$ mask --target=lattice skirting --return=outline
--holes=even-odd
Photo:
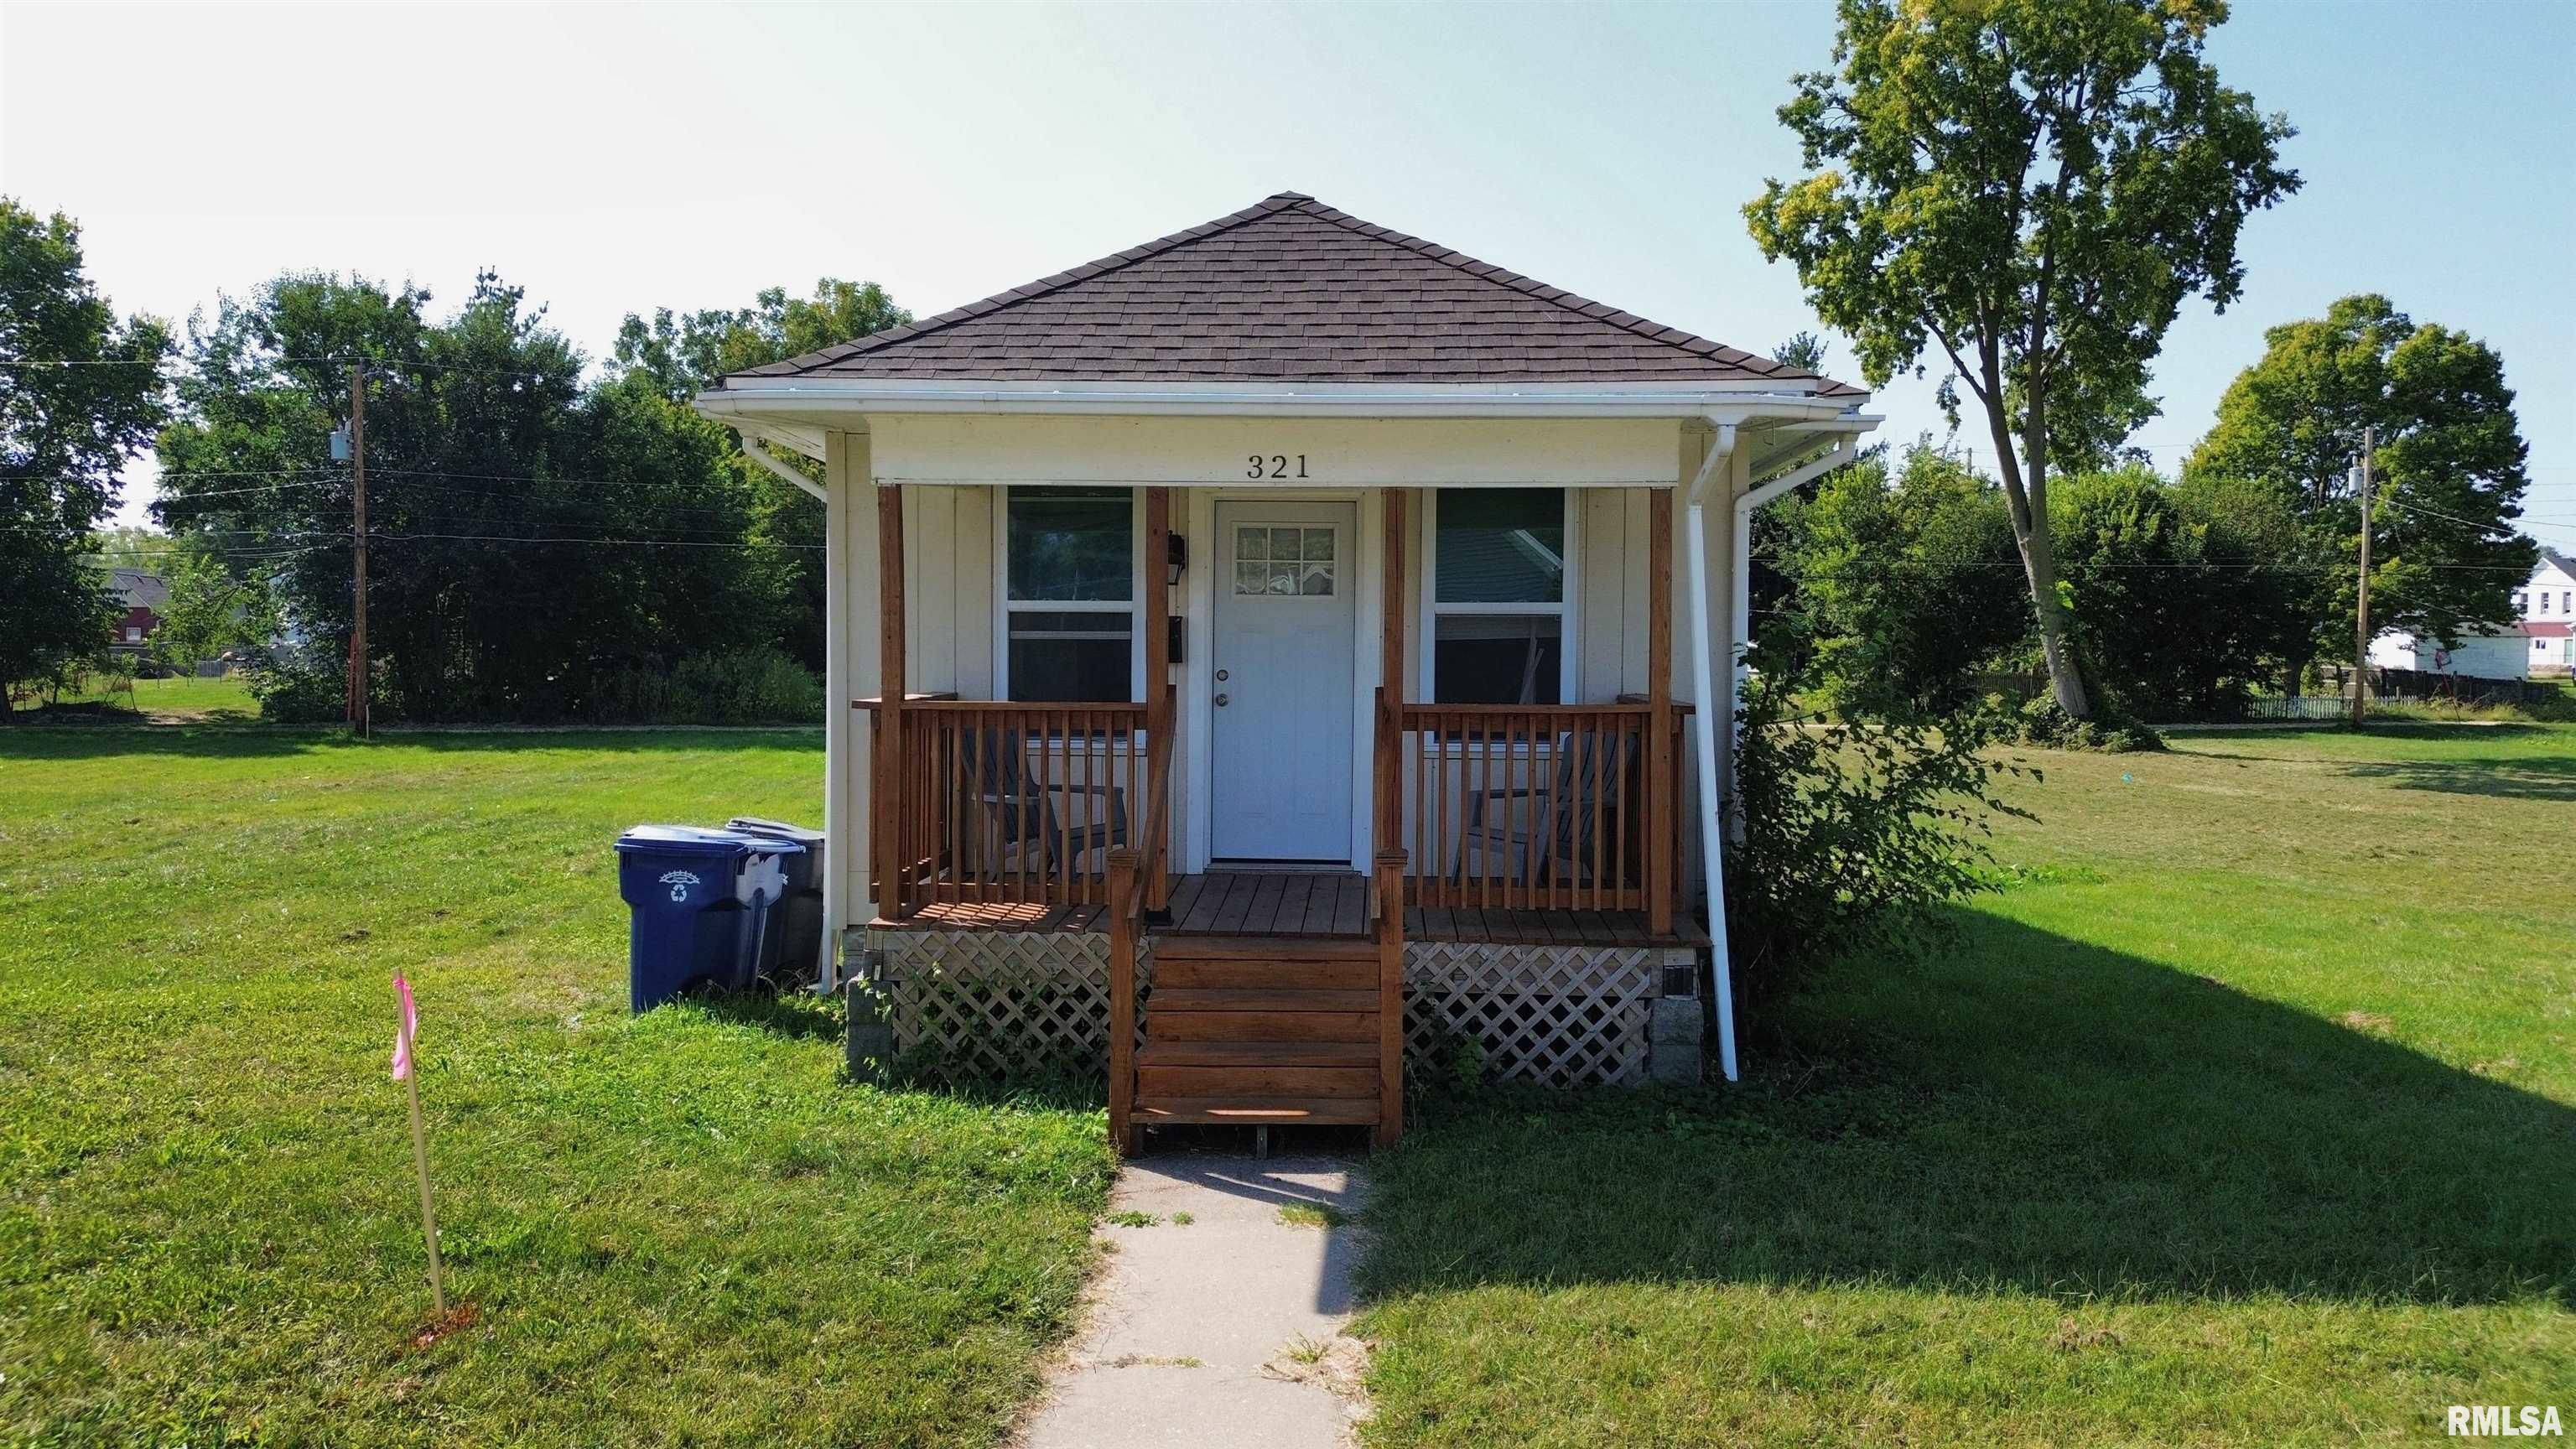
[[[1415,940],[1406,947],[1408,1072],[1454,1070],[1465,1044],[1484,1079],[1531,1081],[1558,1087],[1640,1084],[1647,1078],[1650,1021],[1665,965],[1691,962],[1692,951],[1644,946],[1503,945]],[[876,931],[870,944],[880,955],[877,976],[899,1059],[920,1076],[956,1081],[1096,1076],[1105,1065],[1108,1015],[1106,936],[1099,933],[934,931]],[[1152,937],[1139,945],[1139,996],[1144,1012],[1151,1013]]]

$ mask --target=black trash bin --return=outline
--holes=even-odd
[[[810,985],[822,980],[825,947],[822,887],[826,865],[824,832],[770,819],[737,816],[727,822],[727,830],[796,843],[802,852],[782,856],[779,861],[785,877],[784,897],[772,916],[772,929],[780,936],[775,979],[781,987]]]

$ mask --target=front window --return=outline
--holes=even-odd
[[[1433,493],[1431,664],[1434,703],[1556,704],[1562,699],[1566,623],[1567,495],[1563,489],[1454,489]]]
[[[1005,546],[1008,697],[1021,702],[1125,701],[1132,698],[1134,550],[1132,491],[1124,488],[1014,488],[1007,496]]]

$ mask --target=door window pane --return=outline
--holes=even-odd
[[[1008,597],[1012,600],[1061,602],[1130,600],[1133,586],[1132,493],[1127,488],[1079,488],[1013,488],[1008,495]]]
[[[1336,589],[1335,534],[1330,528],[1239,526],[1234,533],[1234,592],[1238,595],[1299,595],[1313,597],[1331,597]]]
[[[1561,603],[1565,569],[1565,496],[1560,489],[1462,489],[1441,491],[1436,510],[1436,602]]]
[[[1131,698],[1132,616],[1122,612],[1018,610],[1009,614],[1008,669],[1011,700],[1026,702],[1082,702],[1125,701]]]
[[[1442,703],[1514,704],[1555,704],[1561,702],[1562,656],[1562,618],[1553,614],[1509,615],[1503,614],[1439,615],[1435,621],[1433,647],[1434,699]]]

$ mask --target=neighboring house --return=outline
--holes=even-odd
[[[151,636],[159,626],[161,610],[167,605],[169,592],[166,582],[157,574],[130,568],[113,568],[109,584],[123,606],[125,612],[115,626],[111,641],[111,650],[124,653],[141,653],[147,648]]]
[[[2523,630],[2530,640],[2530,650],[2525,656],[2530,673],[2564,673],[2576,666],[2576,624],[2551,622],[2525,622]]]
[[[2494,632],[2463,636],[2455,645],[2446,646],[2437,639],[2400,632],[2384,633],[2373,641],[2369,657],[2374,666],[2418,671],[2424,673],[2492,679],[2521,679],[2528,678],[2532,664],[2531,627],[2548,627],[2516,624]]]
[[[2370,658],[2375,665],[2473,677],[2520,680],[2536,673],[2566,672],[2576,661],[2576,563],[2576,559],[2544,545],[2530,579],[2510,597],[2519,624],[2464,637],[2453,647],[2435,639],[2392,631],[2374,639]]]
[[[2527,586],[2517,592],[2515,602],[2530,639],[2528,662],[2533,671],[2556,672],[2576,667],[2576,620],[2576,558],[2544,545]]]
[[[1722,896],[1722,798],[1751,509],[1850,457],[1874,422],[1860,389],[1637,317],[1284,192],[1238,213],[897,329],[727,378],[695,401],[702,414],[824,463],[827,512],[831,697],[848,702],[828,730],[829,913],[854,965],[877,980],[897,1048],[999,1070],[1109,1059],[1113,1124],[1124,1149],[1155,1123],[1343,1122],[1401,1130],[1401,1056],[1479,1042],[1487,1071],[1565,1084],[1698,1075],[1706,961],[1722,1070],[1734,1074],[1728,962],[1693,907]]]

